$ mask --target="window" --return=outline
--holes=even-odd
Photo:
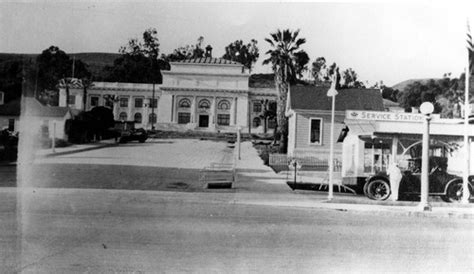
[[[137,113],[134,115],[134,119],[135,123],[142,123],[142,117],[141,113]]]
[[[253,127],[255,128],[260,126],[261,122],[260,118],[256,117],[255,117],[252,122],[252,127]]]
[[[218,106],[218,110],[228,110],[230,109],[230,105],[229,101],[225,100],[223,100],[219,102]]]
[[[127,119],[127,113],[125,112],[121,112],[119,115],[119,120],[122,121],[126,121]]]
[[[217,117],[217,124],[220,125],[226,126],[230,125],[230,115],[228,114],[218,114]]]
[[[114,103],[112,98],[111,95],[105,95],[103,96],[104,100],[104,106],[111,108],[113,108],[113,103]]]
[[[269,119],[268,120],[268,127],[269,129],[273,129],[276,128],[276,118],[271,118]]]
[[[90,105],[91,107],[95,107],[99,105],[99,97],[95,96],[92,96],[90,100]]]
[[[2,92],[0,92],[0,104],[3,104],[4,102],[4,93]]]
[[[190,100],[185,98],[186,99],[181,99],[178,104],[179,107],[182,108],[190,108],[191,104]]]
[[[181,112],[179,113],[178,114],[178,124],[186,124],[190,122],[190,113],[185,113]]]
[[[204,99],[200,101],[198,106],[199,106],[200,109],[209,109],[210,107],[210,102],[208,100]]]
[[[262,110],[262,106],[260,102],[254,102],[253,105],[253,112],[260,113]]]
[[[69,95],[68,100],[68,105],[74,105],[75,103],[75,95]]]
[[[135,108],[142,108],[143,106],[143,98],[135,98]]]
[[[311,118],[310,121],[310,144],[322,144],[322,119],[318,118]]]
[[[157,117],[155,113],[151,113],[150,115],[149,113],[149,123],[154,124],[157,122]]]
[[[155,99],[151,99],[150,97],[149,102],[150,102],[149,105],[150,103],[149,107],[152,108],[157,108],[157,101],[156,97]]]
[[[128,107],[128,98],[126,98],[122,97],[121,99],[120,97],[120,107]]]

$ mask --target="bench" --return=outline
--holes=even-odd
[[[200,181],[204,182],[207,188],[232,188],[232,184],[234,183],[235,179],[235,168],[233,164],[229,163],[211,163],[210,165],[204,168],[200,172]]]

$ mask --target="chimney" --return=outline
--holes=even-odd
[[[209,44],[205,49],[206,49],[205,57],[209,57],[212,58],[212,48]]]

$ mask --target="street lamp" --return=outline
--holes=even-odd
[[[420,105],[420,112],[425,115],[425,119],[423,121],[422,151],[422,158],[421,163],[422,161],[421,172],[421,192],[419,208],[423,211],[431,211],[431,206],[428,201],[429,183],[428,173],[429,167],[429,129],[430,125],[431,115],[434,110],[433,104],[429,102],[425,102]]]
[[[336,71],[332,76],[331,79],[332,80],[330,89],[328,90],[327,95],[328,97],[332,97],[331,112],[331,117],[330,140],[330,147],[329,164],[328,162],[329,169],[329,173],[328,200],[332,200],[333,198],[333,183],[334,161],[334,140],[335,106],[335,98],[338,93],[336,89],[337,75]]]

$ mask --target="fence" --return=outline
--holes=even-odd
[[[327,171],[329,168],[328,164],[328,160],[322,159],[312,156],[289,156],[285,154],[269,154],[269,165],[277,172],[290,170],[289,165],[292,160],[296,160],[302,168],[299,170],[310,171]],[[334,171],[341,171],[342,163],[338,159],[334,159]]]

